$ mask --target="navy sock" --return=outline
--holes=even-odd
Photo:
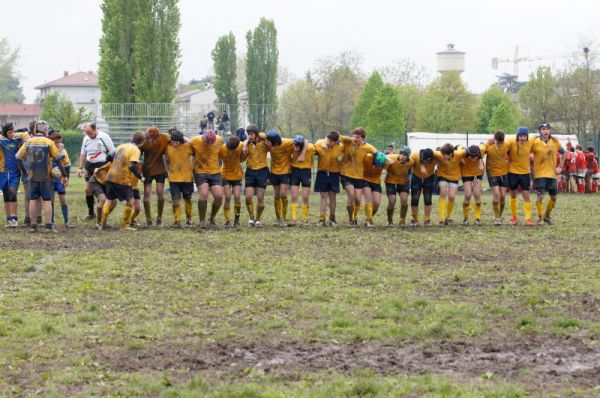
[[[68,210],[68,206],[65,202],[65,204],[61,204],[61,208],[63,217],[65,224],[69,222]]]

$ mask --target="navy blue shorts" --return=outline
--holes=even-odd
[[[538,194],[542,194],[547,191],[551,196],[556,196],[558,192],[557,187],[557,178],[534,178],[534,186]]]
[[[411,179],[411,183],[410,185],[411,191],[419,191],[424,190],[428,190],[432,191],[433,189],[435,176],[433,175],[432,175],[427,178],[423,179],[418,177],[413,174]]]
[[[197,186],[199,187],[203,184],[208,184],[209,186],[210,187],[218,185],[223,186],[222,177],[220,173],[211,174],[201,173],[195,173],[194,175],[194,179]]]
[[[246,169],[245,176],[245,188],[260,188],[265,189],[268,183],[269,177],[269,171],[267,167],[258,170]]]
[[[51,181],[45,182],[36,182],[30,181],[28,188],[29,195],[30,200],[36,200],[40,198],[44,201],[48,201],[52,199],[53,188],[53,184]]]
[[[509,173],[508,176],[509,186],[511,190],[515,190],[519,188],[523,190],[530,190],[530,174],[519,174]]]
[[[183,199],[191,199],[192,195],[194,191],[194,184],[191,182],[169,182],[169,187],[172,200],[180,200],[183,196]]]
[[[161,173],[161,174],[145,177],[144,185],[152,185],[153,180],[154,182],[155,180],[157,184],[164,184],[168,177],[168,173]]]
[[[323,171],[317,171],[314,187],[314,192],[329,192],[340,193],[340,173]]]
[[[475,180],[475,179],[479,180],[483,180],[483,175],[479,176],[476,176],[462,177],[463,184],[467,182],[471,182]]]
[[[344,186],[345,187],[349,185],[353,186],[356,189],[361,189],[368,185],[366,181],[362,179],[358,179],[346,176],[342,176],[343,178],[342,182]]]
[[[20,173],[16,172],[10,173],[12,172],[2,172],[0,175],[0,188],[2,191],[9,190],[17,190],[19,186],[20,182]]]
[[[133,198],[133,190],[131,186],[114,183],[110,181],[106,181],[106,196],[108,200],[128,201]]]
[[[54,178],[53,177],[52,183],[54,192],[57,192],[59,195],[64,194],[66,193],[66,189],[64,185],[60,179]]]
[[[133,199],[136,200],[141,200],[141,197],[139,189],[133,189]]]
[[[490,187],[498,186],[501,187],[508,188],[509,186],[508,175],[499,176],[495,176],[491,177],[488,174],[488,180]]]
[[[292,167],[291,182],[291,186],[300,186],[310,188],[311,184],[312,169],[303,169]]]
[[[394,195],[402,193],[409,193],[410,189],[409,185],[407,184],[395,184],[385,183],[386,189],[386,194],[394,196]]]
[[[277,174],[271,173],[270,176],[271,185],[276,186],[283,184],[289,185],[290,183],[291,178],[291,174]]]
[[[366,185],[365,186],[365,187],[370,188],[371,191],[374,192],[382,193],[382,188],[380,183],[373,183],[365,180]]]
[[[225,180],[224,178],[223,183],[224,186],[229,186],[233,187],[237,186],[241,186],[241,180]]]

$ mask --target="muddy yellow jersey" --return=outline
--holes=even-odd
[[[223,140],[221,136],[217,136],[215,142],[211,145],[206,144],[202,137],[203,136],[196,136],[192,138],[191,143],[194,154],[194,166],[193,168],[195,173],[210,174],[216,174],[220,173],[219,158],[219,154],[221,147],[223,144]]]
[[[113,183],[132,186],[135,177],[130,169],[130,163],[133,162],[138,163],[140,159],[141,153],[140,149],[135,145],[131,143],[127,143],[118,146],[115,151],[115,155],[107,174],[106,180]]]
[[[146,177],[163,174],[167,171],[164,163],[163,156],[170,141],[170,135],[164,133],[160,133],[155,140],[150,141],[150,140],[145,141],[141,147],[141,151],[144,153],[143,166],[143,175]]]
[[[321,139],[317,141],[314,145],[318,157],[317,170],[322,171],[338,173],[341,172],[342,164],[342,160],[344,157],[344,144],[340,142],[332,148],[326,147],[326,140]]]
[[[530,155],[535,137],[530,134],[528,141],[522,144],[517,142],[515,137],[510,137],[505,140],[509,145],[509,157],[510,161],[509,168],[509,172],[515,174],[530,174]]]
[[[171,144],[166,148],[165,155],[167,159],[168,169],[168,178],[170,182],[193,182],[193,166],[192,159],[194,152],[190,143],[181,143],[176,147]]]
[[[241,180],[244,175],[243,170],[241,164],[245,157],[242,150],[244,144],[240,143],[236,149],[230,151],[224,144],[221,148],[219,154],[222,164],[221,169],[221,173],[224,180],[233,181]]]
[[[481,176],[484,174],[485,168],[480,169],[480,165],[483,164],[483,158],[474,158],[466,156],[462,159],[461,164],[461,173],[462,177],[472,177]],[[481,145],[479,146],[481,153],[482,157],[485,155],[485,145]]]
[[[550,138],[547,143],[539,138],[535,138],[532,148],[534,156],[534,178],[556,178],[557,157],[557,153],[565,153],[560,141]]]
[[[316,153],[315,145],[306,142],[306,150],[303,162],[299,162],[298,159],[301,153],[300,151],[293,151],[292,156],[292,167],[300,169],[311,169],[313,162],[313,157]]]
[[[510,149],[510,144],[505,141],[502,144],[490,143],[485,144],[486,160],[486,170],[488,177],[495,177],[507,175],[509,168],[508,154]]]
[[[347,177],[358,179],[364,179],[364,159],[369,154],[375,154],[377,151],[375,147],[367,143],[364,143],[358,146],[354,145],[352,137],[340,136],[340,140],[344,145],[344,159],[341,174]]]
[[[385,183],[389,184],[404,185],[409,184],[409,173],[412,168],[414,164],[413,160],[409,158],[406,162],[400,164],[400,155],[392,154],[393,155],[388,155],[388,159],[391,163],[386,164],[385,168],[387,173],[385,179]]]
[[[462,159],[466,156],[466,149],[459,149],[455,150],[453,156],[448,160],[444,160],[440,151],[434,151],[434,156],[438,162],[437,174],[438,176],[450,181],[456,181],[460,180],[461,176],[461,163]]]
[[[108,172],[112,163],[110,162],[96,169],[94,173],[94,177],[97,182],[103,185],[106,183],[106,179],[108,174]]]
[[[252,170],[259,170],[268,167],[267,162],[267,158],[268,148],[265,141],[266,137],[264,133],[259,133],[259,140],[255,143],[248,143],[247,148],[248,153],[247,154],[246,167]]]
[[[282,144],[276,147],[271,147],[269,151],[271,155],[271,173],[280,175],[283,174],[287,174],[291,173],[291,157],[293,150],[293,139],[282,138]]]
[[[417,153],[412,153],[410,158],[413,163],[412,170],[412,174],[417,177],[423,179],[428,178],[434,174],[436,165],[438,164],[437,160],[435,159],[428,163],[423,163],[426,172],[424,175],[421,171],[421,166],[420,155],[417,151]]]
[[[375,166],[373,163],[374,155],[370,153],[364,157],[363,162],[363,179],[368,182],[376,184],[380,184],[381,180],[381,176],[384,169],[384,167]]]
[[[40,135],[35,135],[25,141],[17,152],[16,158],[28,161],[28,169],[27,171],[29,180],[33,182],[47,182],[52,181],[51,172],[53,159],[60,159],[58,148],[52,140]]]

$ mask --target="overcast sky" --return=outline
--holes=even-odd
[[[491,57],[512,58],[516,44],[521,46],[521,56],[555,56],[576,51],[582,38],[599,39],[600,1],[523,0],[483,1],[479,0],[405,1],[312,0],[294,1],[266,0],[211,2],[192,0],[180,0],[181,22],[180,36],[182,55],[179,81],[205,77],[211,69],[210,53],[218,37],[232,31],[236,37],[239,54],[245,50],[245,33],[256,26],[263,16],[274,20],[278,31],[280,64],[288,68],[293,75],[301,77],[321,57],[351,50],[363,55],[363,69],[367,72],[378,66],[391,65],[394,59],[408,58],[423,65],[434,74],[436,66],[435,53],[444,49],[447,43],[455,43],[457,49],[466,52],[466,70],[463,76],[471,90],[481,92],[494,82],[496,74],[512,71],[512,65],[501,65],[499,72],[491,69]],[[32,102],[38,93],[33,87],[62,76],[63,71],[98,71],[98,42],[101,35],[101,0],[0,0],[2,19],[0,37],[7,37],[12,46],[20,46],[22,54],[18,68],[23,77],[22,82],[27,102]],[[520,63],[521,81],[540,62]],[[560,67],[562,59],[554,58],[543,62]]]

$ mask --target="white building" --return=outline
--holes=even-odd
[[[93,72],[78,72],[71,74],[65,71],[63,77],[53,81],[34,87],[40,91],[39,101],[42,102],[47,95],[57,92],[69,98],[74,104],[76,108],[83,107],[96,114],[97,109],[97,105],[100,101],[101,95],[101,90],[98,81],[98,76]]]

